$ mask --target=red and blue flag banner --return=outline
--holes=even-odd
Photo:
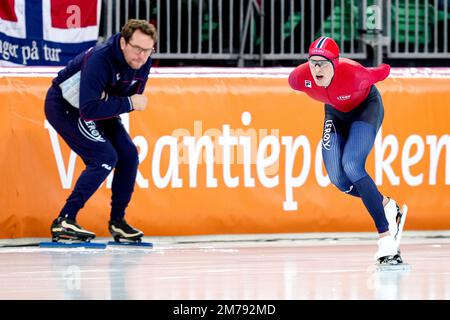
[[[77,54],[96,44],[99,31],[101,0],[0,0],[0,65],[54,66],[60,66],[64,65]]]

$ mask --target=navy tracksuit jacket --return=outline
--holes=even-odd
[[[131,69],[124,58],[120,46],[120,34],[116,34],[105,43],[90,49],[76,56],[58,75],[53,81],[45,99],[45,111],[46,117],[49,122],[75,152],[80,156],[86,165],[65,205],[59,215],[75,220],[78,212],[111,172],[115,168],[112,186],[111,219],[119,219],[124,217],[126,208],[133,192],[139,162],[137,149],[121,122],[119,115],[133,110],[130,96],[137,93],[141,94],[144,90],[151,67],[150,57],[145,65],[138,70]],[[78,109],[63,97],[60,84],[80,72]]]

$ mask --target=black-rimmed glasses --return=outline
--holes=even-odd
[[[126,43],[129,45],[130,45],[134,52],[134,53],[139,54],[143,53],[147,56],[151,56],[155,51],[155,49],[153,48],[146,49],[139,46],[131,43],[131,42]]]

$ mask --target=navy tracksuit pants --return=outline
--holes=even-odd
[[[75,220],[78,212],[95,192],[115,167],[112,185],[111,212],[111,220],[124,218],[126,208],[132,196],[139,162],[137,149],[123,125],[119,117],[93,121],[86,121],[80,118],[79,110],[73,107],[62,98],[60,90],[52,86],[48,91],[45,102],[45,111],[46,117],[49,122],[70,147],[73,151],[77,153],[86,165],[85,169],[79,177],[72,192],[61,211],[60,216]]]

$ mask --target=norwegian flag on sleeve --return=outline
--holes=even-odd
[[[0,65],[63,66],[76,55],[92,46],[96,43],[98,36],[101,7],[101,0],[0,0]]]

